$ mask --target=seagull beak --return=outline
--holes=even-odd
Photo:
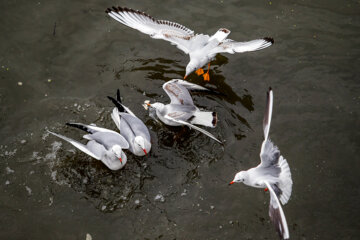
[[[147,154],[147,152],[144,148],[143,150],[145,154],[146,156]]]
[[[122,163],[122,158],[119,158],[119,159],[122,165],[123,161]]]
[[[234,184],[234,181],[232,181],[228,184],[230,185]]]
[[[147,99],[142,106],[146,109],[144,110],[148,110],[149,108],[150,106],[151,108],[151,105],[148,101]]]
[[[186,79],[187,75],[185,75],[184,77],[184,81]]]

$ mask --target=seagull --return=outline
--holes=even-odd
[[[238,172],[233,180],[230,184],[243,182],[246,185],[258,188],[265,188],[265,191],[269,190],[270,194],[269,216],[281,238],[285,239],[289,239],[289,232],[287,222],[283,211],[280,202],[284,205],[287,203],[291,195],[293,182],[292,181],[290,169],[286,159],[280,155],[280,151],[268,137],[269,133],[272,114],[273,102],[273,93],[271,87],[267,93],[267,104],[266,111],[263,123],[264,139],[261,149],[260,156],[261,162],[258,166],[245,171]]]
[[[162,86],[164,90],[170,98],[171,102],[165,105],[162,103],[158,103],[158,102],[150,104],[150,100],[146,100],[143,105],[146,110],[149,106],[156,110],[156,114],[161,121],[168,125],[173,126],[178,126],[185,125],[189,127],[199,131],[208,136],[217,142],[222,143],[210,133],[192,124],[201,125],[214,128],[217,123],[217,116],[216,112],[212,112],[200,111],[194,104],[190,94],[188,90],[206,91],[210,91],[210,90],[195,84],[190,83],[186,81],[178,79],[174,79],[167,82]]]
[[[267,37],[245,42],[238,42],[227,38],[231,31],[225,28],[220,28],[215,34],[211,36],[204,34],[195,34],[194,31],[180,24],[165,20],[157,20],[143,12],[124,7],[113,7],[107,9],[105,12],[111,17],[117,21],[127,26],[149,35],[155,39],[162,39],[168,41],[190,56],[190,61],[186,68],[186,72],[184,79],[195,70],[197,75],[203,75],[205,81],[209,81],[210,79],[209,75],[210,63],[218,53],[228,53],[232,54],[260,50],[266,48],[272,45],[274,42],[273,38]],[[205,74],[202,68],[208,62],[208,69]]]
[[[122,150],[124,149],[128,149],[129,145],[125,138],[118,133],[114,131],[99,127],[95,126],[78,123],[66,123],[66,125],[78,128],[89,133],[85,135],[84,134],[83,138],[89,140],[86,145],[83,144],[72,139],[56,133],[49,131],[48,132],[70,143],[77,148],[94,158],[103,162],[109,169],[114,170],[118,170],[124,167],[127,161],[127,158],[125,154]]]
[[[129,144],[129,149],[134,155],[138,156],[142,156],[147,155],[150,151],[151,147],[149,130],[141,120],[128,108],[122,104],[120,96],[120,92],[118,88],[117,93],[117,100],[109,96],[107,97],[117,106],[113,110],[111,116],[117,127],[122,135],[127,141]]]

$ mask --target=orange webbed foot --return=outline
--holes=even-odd
[[[204,73],[206,74],[203,74],[204,81],[210,81],[210,78],[209,73]]]
[[[203,74],[204,74],[204,70],[201,68],[200,68],[194,72],[199,76]]]

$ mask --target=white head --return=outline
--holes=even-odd
[[[145,148],[145,139],[141,136],[136,136],[134,140],[134,149],[136,152],[140,152],[141,154],[143,151],[146,156],[148,154]]]
[[[187,76],[193,72],[201,67],[202,67],[199,61],[195,60],[191,60],[188,64],[186,68],[186,73],[184,77],[185,80]]]
[[[145,100],[143,106],[146,110],[147,110],[152,107],[153,108],[160,110],[164,107],[164,104],[156,102],[157,103],[153,103],[151,104],[149,100]]]
[[[236,183],[245,182],[247,181],[248,175],[247,171],[241,171],[237,173],[234,178],[232,182],[229,183],[231,184]]]
[[[163,103],[159,103],[158,102],[150,104],[150,107],[152,107],[160,111],[163,109],[164,105]]]
[[[125,161],[127,160],[123,161],[122,156],[122,148],[118,145],[114,145],[111,149],[115,155],[119,160],[122,163],[120,164],[124,164],[127,162]]]

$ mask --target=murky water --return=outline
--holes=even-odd
[[[194,95],[194,101],[198,106],[218,112],[220,120],[217,128],[208,130],[227,143],[223,147],[198,132],[188,130],[174,140],[179,128],[169,127],[156,123],[140,105],[145,99],[169,101],[160,86],[167,80],[183,77],[188,57],[169,43],[151,39],[108,18],[103,10],[118,2],[103,1],[1,1],[0,6],[0,124],[0,190],[0,239],[84,239],[87,232],[95,239],[277,239],[276,233],[269,222],[268,211],[269,193],[239,184],[231,187],[227,185],[237,171],[258,165],[262,135],[262,120],[265,104],[265,93],[270,85],[274,90],[274,111],[270,135],[290,164],[294,183],[291,200],[284,207],[292,239],[358,239],[360,235],[358,172],[359,168],[360,40],[360,1],[181,1],[139,1],[128,3],[128,7],[142,10],[155,17],[178,22],[196,31],[211,34],[221,27],[232,29],[230,39],[247,40],[267,36],[275,38],[275,45],[263,51],[234,55],[218,55],[210,70],[211,81],[207,84],[193,73],[188,80],[216,90],[222,95]],[[145,159],[128,154],[128,163],[123,170],[114,172],[60,140],[46,134],[46,128],[79,140],[82,132],[65,126],[68,121],[88,123],[115,129],[110,116],[112,103],[106,99],[106,95],[114,95],[117,88],[121,89],[124,101],[149,127],[153,143],[151,154]]]

